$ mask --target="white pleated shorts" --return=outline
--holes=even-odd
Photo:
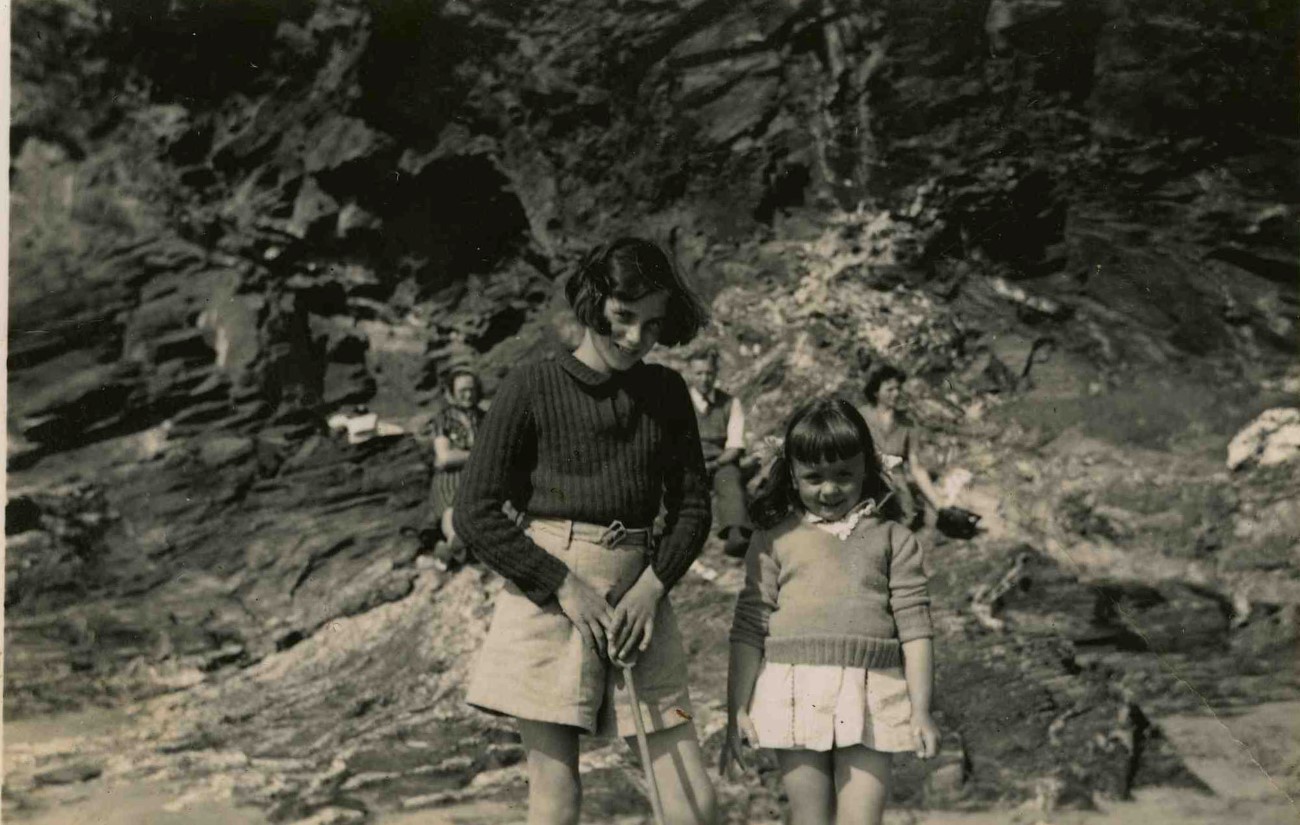
[[[873,669],[763,662],[748,710],[762,748],[823,751],[860,745],[882,752],[907,752],[915,749],[911,726],[911,704],[902,667]]]

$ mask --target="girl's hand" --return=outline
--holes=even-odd
[[[912,732],[917,756],[922,759],[929,759],[937,754],[940,742],[940,732],[932,717],[927,713],[920,714],[914,713],[911,722]]]
[[[747,711],[740,711],[732,716],[728,723],[725,740],[721,751],[719,765],[719,776],[730,779],[732,773],[731,768],[734,763],[742,772],[748,770],[743,753],[745,747],[757,747],[757,735]]]
[[[664,592],[664,587],[651,568],[646,568],[638,580],[623,596],[613,610],[607,629],[609,646],[612,658],[617,661],[630,661],[637,653],[645,651],[649,646],[654,630],[654,620],[658,603]]]
[[[606,638],[611,616],[609,605],[594,589],[574,573],[570,571],[556,593],[560,608],[577,629],[586,645],[596,650],[603,659],[608,657]]]

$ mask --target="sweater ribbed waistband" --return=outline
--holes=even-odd
[[[787,664],[830,665],[845,667],[875,668],[896,667],[902,663],[900,642],[896,639],[886,639],[856,636],[798,636],[776,637],[770,636],[765,639],[764,654],[767,660]]]

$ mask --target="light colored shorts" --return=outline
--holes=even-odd
[[[497,597],[492,623],[471,673],[466,702],[480,709],[517,718],[568,725],[601,737],[635,735],[634,711],[621,669],[612,665],[586,644],[554,599],[539,607],[508,582]],[[525,532],[541,548],[555,557],[614,604],[633,585],[648,564],[648,550],[643,533],[609,547],[598,540],[606,527],[560,520],[532,519],[525,522]],[[671,604],[666,596],[658,604],[651,644],[632,669],[646,732],[669,729],[692,719],[685,651]]]
[[[764,661],[756,681],[749,711],[761,748],[823,751],[859,745],[882,752],[907,752],[915,749],[911,728],[911,704],[902,668],[863,669],[824,665],[785,664]]]

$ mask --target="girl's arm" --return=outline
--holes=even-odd
[[[762,650],[751,645],[734,641],[730,647],[727,696],[728,715],[730,721],[734,722],[739,714],[746,714],[751,700],[763,654]]]
[[[931,638],[917,638],[904,643],[902,647],[905,675],[914,716],[918,714],[928,716],[930,712],[933,687],[933,646]]]
[[[676,372],[664,368],[667,415],[677,424],[674,442],[664,457],[664,493],[665,527],[656,552],[652,573],[667,592],[684,575],[701,551],[708,535],[712,519],[709,478],[705,470],[696,417],[685,382]]]
[[[762,660],[762,651],[748,644],[733,641],[730,647],[727,696],[728,708],[728,722],[724,743],[720,754],[719,773],[725,776],[733,762],[743,770],[748,770],[744,759],[742,743],[747,743],[751,747],[757,746],[757,736],[748,714],[748,708]]]
[[[911,723],[918,756],[927,759],[938,753],[940,735],[930,710],[933,687],[933,646],[931,637],[911,639],[902,646],[905,676],[912,708],[912,718]]]
[[[762,653],[769,631],[770,617],[777,610],[780,569],[780,565],[774,554],[770,534],[765,530],[759,530],[753,536],[745,558],[746,570],[745,583],[737,599],[730,636],[730,642],[747,645]]]
[[[730,636],[731,646],[728,686],[728,710],[732,719],[748,707],[769,631],[770,618],[777,608],[780,570],[779,563],[773,553],[770,535],[765,531],[759,531],[753,536],[746,554],[746,574],[745,583],[737,599]]]
[[[578,576],[570,574],[563,562],[538,547],[503,510],[515,485],[510,482],[525,473],[536,448],[536,436],[529,408],[528,372],[518,369],[503,384],[475,442],[475,447],[466,465],[453,512],[453,527],[486,566],[513,582],[532,601],[540,606],[554,597],[567,618],[573,623],[586,644],[605,658],[611,610],[604,598]]]
[[[747,712],[761,664],[771,615],[777,609],[780,569],[779,563],[773,553],[770,537],[766,531],[759,531],[754,535],[746,556],[746,582],[737,600],[730,637],[731,641],[728,674],[728,727],[718,769],[725,775],[732,760],[745,770],[741,749],[742,738],[753,746],[758,742]]]
[[[895,619],[904,659],[904,673],[912,706],[912,726],[918,757],[929,758],[938,752],[939,732],[930,714],[933,679],[933,631],[929,607],[928,583],[924,568],[924,553],[915,535],[900,525],[893,525],[890,534],[889,582],[890,594],[890,607]]]
[[[551,598],[566,580],[568,569],[561,561],[538,547],[502,509],[511,494],[511,480],[523,473],[535,447],[536,434],[531,419],[528,367],[513,372],[503,383],[491,410],[484,420],[463,473],[453,513],[454,530],[488,567],[514,583],[536,604],[542,604]]]
[[[904,644],[914,639],[933,637],[927,577],[924,568],[924,553],[915,535],[901,525],[893,524],[890,528],[890,551],[888,575],[890,609],[894,618],[900,642]]]

